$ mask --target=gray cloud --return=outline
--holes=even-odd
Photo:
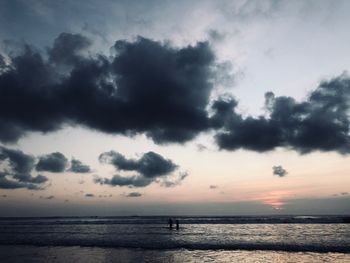
[[[138,159],[128,159],[121,154],[113,151],[102,153],[99,157],[100,162],[112,164],[115,168],[119,170],[130,171],[136,171],[141,175],[148,178],[152,178],[160,176],[164,176],[170,174],[178,168],[171,160],[163,158],[162,156],[156,153],[152,152],[148,152],[142,155],[142,157]]]
[[[290,97],[277,97],[271,92],[265,93],[266,108],[269,112],[269,116],[265,117],[261,116],[256,118],[252,117],[244,118],[239,114],[234,111],[238,103],[233,99],[222,99],[214,102],[213,107],[215,113],[212,119],[213,124],[217,127],[224,127],[216,135],[216,141],[221,149],[230,150],[235,150],[241,148],[262,152],[273,150],[277,147],[284,147],[293,149],[303,154],[313,151],[334,151],[344,154],[350,153],[349,121],[348,117],[350,92],[350,79],[344,74],[328,81],[322,81],[316,90],[312,91],[306,100],[299,102]]]
[[[156,180],[153,178],[147,178],[141,175],[126,176],[114,175],[111,179],[107,178],[102,178],[97,176],[94,178],[94,182],[98,184],[104,185],[117,186],[127,186],[131,188],[136,187],[143,187],[147,186]]]
[[[97,197],[102,198],[110,198],[112,196],[110,195],[100,195]]]
[[[50,200],[54,199],[54,196],[50,195],[52,196],[43,197],[43,196],[38,197],[41,199],[45,199]]]
[[[84,164],[79,160],[73,158],[71,161],[71,166],[68,171],[76,173],[87,173],[91,172],[91,168],[87,165]]]
[[[217,189],[219,187],[216,185],[210,185],[209,188],[212,189]]]
[[[174,175],[163,178],[158,179],[158,183],[159,182],[161,186],[166,187],[174,187],[180,185],[184,179],[188,176],[188,173],[186,172],[180,172],[176,175]]]
[[[274,166],[272,167],[273,171],[273,175],[278,175],[276,176],[282,177],[286,176],[288,173],[283,167],[279,165],[280,166]]]
[[[95,195],[90,193],[88,193],[84,195],[86,196],[84,197],[95,197]]]
[[[19,150],[15,150],[7,148],[0,146],[0,163],[1,167],[0,174],[0,188],[7,189],[26,188],[32,190],[37,190],[43,188],[42,184],[49,180],[43,175],[32,176],[31,173],[34,167],[35,157],[26,154]]]
[[[23,151],[10,149],[0,146],[0,160],[3,161],[7,160],[11,170],[16,173],[21,174],[25,174],[30,173],[33,167],[35,158],[33,156],[25,154],[22,152]]]
[[[196,146],[198,151],[201,152],[209,149],[208,148],[208,147],[202,144],[197,144]]]
[[[67,158],[61,153],[59,152],[55,152],[50,154],[44,155],[39,157],[39,161],[36,165],[36,170],[39,171],[44,171],[56,173],[64,172],[66,168],[68,162]]]
[[[26,188],[30,190],[39,190],[43,189],[43,187],[39,185],[32,183],[24,182],[16,180],[8,179],[4,176],[7,176],[3,174],[0,174],[0,188],[3,189],[13,189],[22,188]]]
[[[126,197],[140,197],[143,195],[141,193],[137,192],[131,192],[123,195]]]
[[[127,171],[136,172],[137,174],[129,176],[124,176],[117,174],[110,178],[104,178],[97,176],[94,177],[94,182],[101,185],[120,186],[126,186],[130,188],[139,187],[145,187],[155,182],[164,187],[173,187],[180,184],[188,175],[187,173],[180,173],[174,176],[173,172],[178,169],[178,165],[174,164],[170,159],[167,159],[157,153],[151,152],[144,153],[139,159],[128,159],[123,155],[114,151],[111,151],[100,154],[99,158],[100,162],[113,165],[118,171]]]

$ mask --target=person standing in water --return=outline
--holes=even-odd
[[[169,218],[168,221],[169,229],[172,229],[173,227],[173,222],[171,218]]]
[[[179,220],[177,218],[175,222],[176,222],[176,230],[179,230]]]

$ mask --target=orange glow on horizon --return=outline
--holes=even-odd
[[[258,200],[265,204],[272,206],[275,209],[283,209],[283,206],[287,203],[282,200],[291,196],[292,194],[288,191],[273,191],[275,192],[270,192],[263,196],[261,196],[255,199],[256,200]]]

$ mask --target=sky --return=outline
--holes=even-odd
[[[278,214],[350,214],[350,208],[350,135],[350,94],[349,1],[279,1],[275,0],[197,1],[91,1],[0,0],[0,216],[145,215],[255,215]]]

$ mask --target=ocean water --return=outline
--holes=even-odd
[[[267,216],[265,217],[177,217],[180,222],[180,229],[169,230],[167,226],[168,217],[86,217],[24,218],[0,218],[0,262],[350,262],[350,230],[349,217],[341,216]]]

